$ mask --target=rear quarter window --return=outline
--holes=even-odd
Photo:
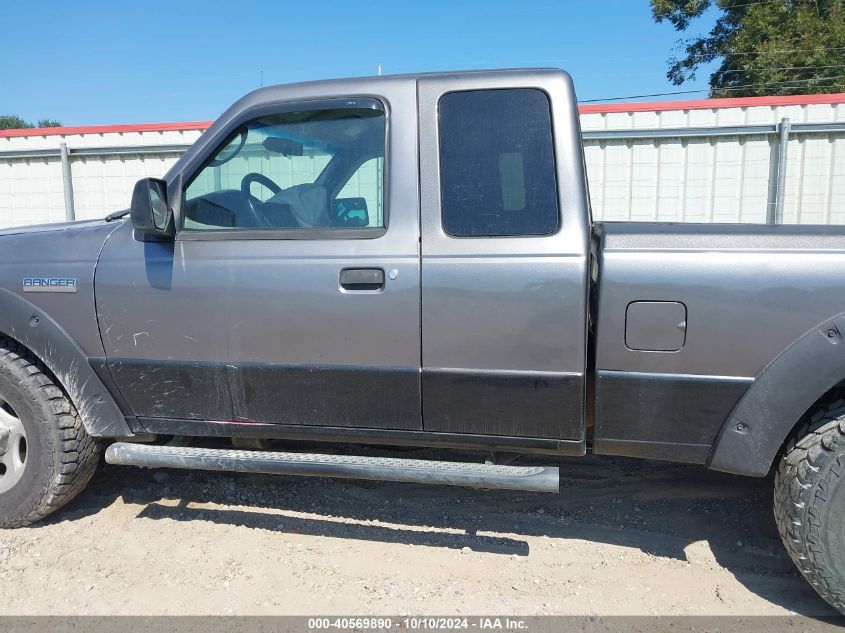
[[[557,231],[559,223],[553,142],[549,99],[543,91],[535,89],[498,89],[454,92],[442,96],[439,102],[439,134],[442,226],[446,233],[455,237],[476,237],[548,235]]]

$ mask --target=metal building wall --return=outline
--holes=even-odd
[[[42,134],[18,135],[24,131],[0,131],[0,226],[12,226],[63,221],[66,217],[63,176],[60,143],[69,147],[75,217],[79,219],[102,217],[111,211],[128,207],[133,184],[142,177],[163,175],[187,147],[197,139],[207,123],[195,124],[180,124],[186,129],[155,129],[179,127],[178,125],[120,126],[85,128],[62,128],[63,134],[55,134],[60,130],[45,130]]]
[[[776,212],[781,122],[786,118],[790,124],[781,222],[810,224],[845,223],[845,124],[845,95],[819,95],[840,102],[782,105],[747,105],[728,107],[706,107],[707,102],[694,102],[687,108],[668,109],[669,104],[638,105],[637,111],[582,112],[581,120],[594,217],[605,220],[766,223]],[[712,100],[714,104],[737,102],[755,104],[755,99]],[[687,136],[662,136],[670,130],[679,130]],[[610,130],[617,132],[614,138],[604,138]],[[754,134],[768,127],[773,131]]]
[[[594,218],[600,220],[727,222],[845,223],[845,94],[774,98],[731,99],[582,106],[581,118]],[[145,176],[161,176],[207,126],[206,122],[191,123],[0,131],[0,227],[60,221],[66,219],[66,191],[60,146],[65,143],[72,190],[73,214],[77,219],[94,218],[127,206],[135,180]],[[780,143],[784,117],[790,121],[784,178],[778,178],[782,155]]]

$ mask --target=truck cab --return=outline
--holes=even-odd
[[[590,225],[574,93],[568,77],[559,71],[534,71],[376,78],[269,88],[250,94],[228,110],[165,177],[169,213],[164,228],[144,232],[127,222],[110,237],[99,259],[96,288],[106,367],[140,427],[151,433],[250,433],[294,431],[338,436],[348,429],[425,440],[468,438],[471,442],[512,449],[524,445],[573,454],[584,454]]]

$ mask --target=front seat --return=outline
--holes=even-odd
[[[311,183],[307,183],[290,187],[279,192],[272,196],[267,202],[284,205],[288,207],[301,228],[329,228],[330,224],[327,206],[328,198],[328,193],[325,187]]]

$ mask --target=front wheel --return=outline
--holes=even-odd
[[[0,528],[10,528],[28,525],[46,516],[68,502],[84,489],[96,469],[99,456],[99,444],[86,433],[77,411],[67,397],[37,360],[15,342],[0,337]]]
[[[845,504],[845,403],[840,400],[815,414],[807,427],[788,448],[780,463],[775,479],[774,513],[779,531],[790,556],[802,574],[821,596],[833,607],[845,614]]]

